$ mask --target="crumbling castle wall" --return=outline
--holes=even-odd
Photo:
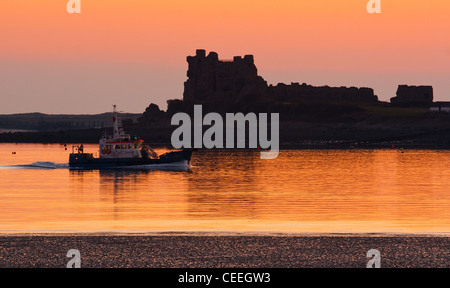
[[[301,85],[298,83],[292,83],[288,85],[281,83],[275,86],[269,86],[268,88],[271,98],[279,102],[302,102],[325,103],[338,103],[365,104],[363,103],[372,104],[378,102],[378,98],[374,93],[373,88],[342,87],[333,87],[325,86],[319,87],[308,85],[304,83]]]
[[[429,105],[433,103],[433,86],[417,86],[399,85],[397,90],[396,97],[391,98],[391,103],[398,106],[425,106]]]
[[[315,87],[310,85],[294,83],[287,85],[281,83],[275,86],[268,86],[266,81],[262,77],[257,75],[257,69],[254,63],[253,55],[237,56],[232,60],[225,61],[219,60],[217,52],[210,52],[206,57],[206,51],[200,49],[196,51],[196,56],[187,56],[188,69],[183,98],[185,102],[195,103],[216,102],[243,102],[247,103],[253,101],[265,102],[269,101],[286,102],[330,102],[375,103],[379,100],[371,88],[341,87]]]

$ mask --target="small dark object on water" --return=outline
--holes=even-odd
[[[17,154],[15,153],[17,152],[12,152],[13,155]]]

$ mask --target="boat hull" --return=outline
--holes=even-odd
[[[92,154],[82,153],[71,153],[69,159],[69,167],[72,169],[103,169],[128,168],[136,168],[140,166],[155,165],[155,167],[162,166],[166,167],[171,165],[184,166],[189,167],[191,158],[192,150],[183,150],[181,151],[171,152],[163,154],[156,159],[138,158],[93,158]]]

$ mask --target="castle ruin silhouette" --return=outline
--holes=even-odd
[[[292,83],[288,85],[280,83],[275,86],[269,85],[262,77],[258,75],[253,55],[237,56],[231,61],[219,60],[217,52],[210,52],[207,57],[205,50],[200,49],[196,51],[196,55],[187,57],[188,66],[187,79],[184,86],[183,100],[186,102],[198,103],[209,102],[232,102],[236,103],[241,102],[257,101],[292,102],[316,102],[363,103],[372,104],[377,102],[378,98],[374,93],[373,89],[369,88],[343,87],[327,87],[329,86],[316,87],[306,84]]]
[[[151,104],[143,114],[139,121],[143,124],[157,123],[161,119],[168,121],[169,117],[178,112],[192,113],[193,105],[202,104],[205,112],[215,112],[223,114],[229,112],[241,112],[278,113],[282,114],[282,120],[314,121],[328,119],[328,121],[341,120],[347,121],[349,115],[365,112],[365,107],[372,106],[384,106],[429,107],[433,102],[433,88],[429,86],[417,86],[399,85],[396,97],[391,98],[391,103],[379,101],[372,88],[315,86],[297,83],[269,85],[263,77],[259,76],[253,55],[236,56],[231,60],[220,60],[217,52],[210,52],[207,56],[205,50],[199,48],[194,56],[187,56],[188,69],[187,74],[187,79],[184,85],[183,99],[168,100],[168,106],[167,111],[163,111],[155,104]],[[358,117],[351,116],[352,121],[357,121]]]

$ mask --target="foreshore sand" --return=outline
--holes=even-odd
[[[161,234],[78,234],[0,235],[0,268],[65,268],[71,258],[67,257],[67,252],[72,249],[78,249],[81,253],[81,268],[365,268],[369,260],[366,256],[370,249],[380,250],[381,268],[450,268],[450,237],[444,236],[400,235],[246,235],[225,234],[223,235],[182,233],[163,233]]]

